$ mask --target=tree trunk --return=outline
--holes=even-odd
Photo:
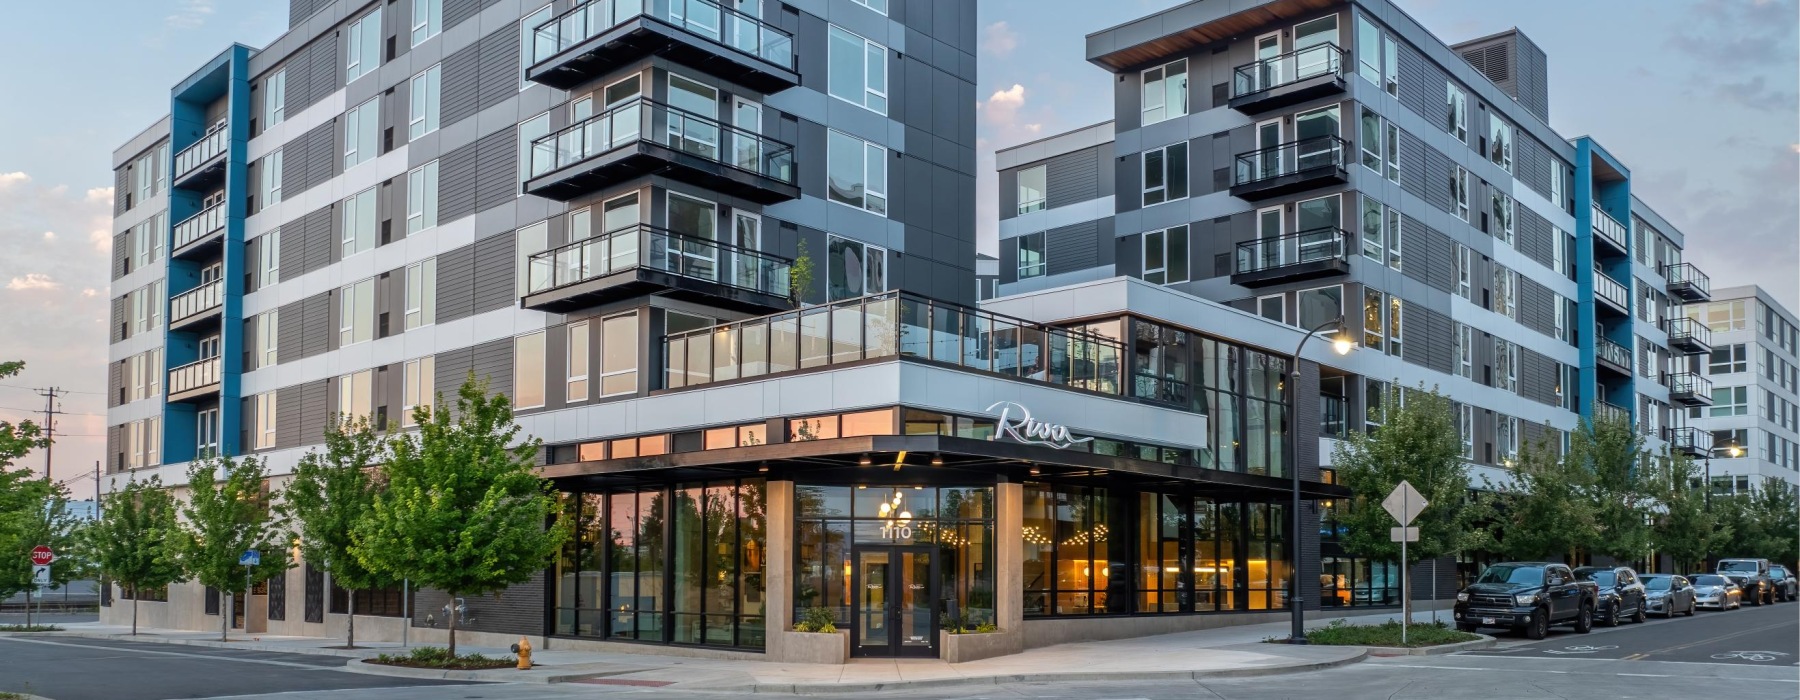
[[[233,605],[232,594],[222,591],[220,591],[223,601],[223,605],[220,612],[221,622],[221,642],[228,642],[228,634],[229,626],[233,612]]]
[[[347,639],[347,648],[356,649],[354,641],[355,590],[348,590],[348,612]]]
[[[138,624],[139,596],[135,595],[134,594],[132,610],[132,635],[135,636],[138,634]]]
[[[448,652],[453,660],[456,655],[456,633],[458,612],[456,602],[456,595],[452,592],[450,595],[450,599],[448,619]]]

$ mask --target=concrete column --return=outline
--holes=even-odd
[[[1022,535],[1023,501],[1022,483],[999,483],[996,489],[995,510],[996,624],[1005,633],[1022,634],[1023,608],[1023,539]]]
[[[795,552],[795,482],[770,480],[766,485],[766,554],[764,582],[765,618],[765,652],[771,660],[784,660],[786,631],[793,616],[793,572]]]

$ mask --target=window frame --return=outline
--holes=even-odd
[[[409,35],[410,47],[416,47],[428,40],[440,34],[442,30],[442,10],[443,0],[411,0],[412,21]],[[427,9],[423,14],[419,11],[422,4]],[[423,22],[420,18],[421,14],[425,15]],[[420,35],[422,28],[425,33]]]
[[[1187,58],[1182,58],[1140,71],[1139,91],[1140,105],[1140,126],[1145,126],[1189,115],[1191,101],[1190,85],[1188,79]],[[1181,78],[1180,94],[1182,101],[1178,112],[1172,112],[1167,102],[1168,88],[1165,81],[1169,80],[1170,70],[1177,64],[1181,64],[1179,74]],[[1154,93],[1161,98],[1160,103],[1155,108],[1149,105],[1147,97],[1152,94],[1151,88],[1153,83],[1159,88]],[[1162,117],[1151,120],[1150,113],[1152,109],[1162,110]],[[1153,72],[1159,72],[1160,76],[1152,80],[1149,75]]]
[[[340,261],[361,253],[368,252],[376,247],[378,220],[377,187],[370,187],[342,200],[342,231],[340,237]],[[353,217],[362,217],[365,209],[367,210],[367,225],[366,230],[353,221]],[[366,195],[368,200],[361,201]]]
[[[1474,376],[1473,371],[1474,347],[1476,329],[1468,324],[1456,322],[1453,331],[1453,351],[1457,364],[1455,371],[1456,375],[1463,378],[1473,380]]]
[[[263,131],[266,132],[269,128],[286,121],[285,108],[287,67],[283,67],[272,74],[264,81],[264,98]]]
[[[373,426],[373,369],[363,369],[338,376],[338,402],[336,414],[342,418],[358,418],[371,421],[371,425],[378,430],[382,426]]]
[[[1459,142],[1467,144],[1468,134],[1467,94],[1463,89],[1453,82],[1446,81],[1446,100],[1448,113],[1447,132]]]
[[[279,148],[266,155],[262,160],[260,186],[262,197],[259,209],[268,207],[282,202],[283,172],[285,159],[284,148]]]
[[[585,319],[568,324],[565,329],[565,403],[578,403],[587,401],[591,390],[589,379],[592,372],[592,337],[590,320]],[[579,352],[577,346],[577,337],[581,338]]]
[[[374,310],[374,278],[366,278],[338,288],[338,309],[339,313],[338,348],[342,348],[373,340]],[[361,311],[366,308],[368,312],[367,318],[363,318]],[[366,296],[367,304],[362,303]]]
[[[1489,148],[1488,159],[1510,174],[1514,172],[1514,145],[1515,131],[1512,124],[1490,111],[1489,116]]]
[[[1174,226],[1145,232],[1139,236],[1141,260],[1143,262],[1141,278],[1150,283],[1164,286],[1189,282],[1192,276],[1191,253],[1191,230],[1187,224]],[[1157,236],[1161,265],[1153,268],[1149,263],[1152,244],[1152,236]],[[1171,260],[1180,259],[1181,276],[1178,280],[1170,274]],[[1174,232],[1180,229],[1181,256],[1173,255]],[[1152,274],[1159,275],[1158,279],[1152,279]]]
[[[637,339],[640,334],[637,311],[601,317],[601,348],[600,397],[605,398],[635,394],[638,389],[637,373],[641,354]],[[629,326],[632,337],[621,346],[630,350],[632,355],[623,368],[612,368],[608,363],[605,343],[612,338],[617,330]],[[617,391],[606,391],[607,378],[629,376],[633,377],[630,388]]]
[[[515,336],[512,388],[512,397],[515,408],[519,410],[541,408],[547,406],[547,357],[547,333],[544,329]],[[535,359],[535,376],[527,376],[532,368],[533,355],[529,352],[533,343],[537,345]],[[536,386],[535,395],[524,393],[520,390]],[[535,403],[528,402],[535,397]]]
[[[376,96],[346,111],[344,115],[344,170],[372,161],[379,155],[380,111],[380,96]],[[365,145],[369,152],[365,155],[363,151]],[[363,144],[365,134],[368,142]]]
[[[1015,237],[1017,274],[1016,279],[1021,280],[1045,276],[1047,272],[1046,243],[1047,232],[1040,231],[1025,234]],[[1035,263],[1028,264],[1026,260],[1027,242],[1035,237],[1036,243],[1036,259]]]
[[[1470,221],[1471,209],[1471,201],[1470,174],[1468,170],[1459,165],[1453,166],[1450,184],[1451,190],[1452,209],[1451,214],[1464,222]]]
[[[889,152],[886,147],[836,129],[827,129],[827,175],[826,200],[884,217],[889,215],[888,187],[890,176],[888,169]],[[839,196],[831,185],[831,176],[833,172],[833,150],[829,144],[837,136],[863,145],[859,152],[861,158],[861,179],[857,184],[861,185],[862,203],[847,201],[848,197]],[[875,168],[871,162],[872,157],[879,160],[881,185],[878,192],[873,184]],[[880,201],[879,208],[871,206],[877,197]]]
[[[277,390],[256,394],[257,428],[254,432],[253,449],[270,449],[276,446],[276,422],[278,418],[278,411]]]
[[[405,267],[404,275],[403,330],[410,330],[435,324],[436,266],[436,257],[431,257]],[[419,298],[415,298],[415,279],[418,283],[417,294]]]
[[[1017,214],[1021,215],[1047,209],[1047,164],[1039,164],[1018,170],[1016,177],[1017,207]],[[1027,174],[1035,172],[1038,185],[1036,199],[1026,200],[1027,189],[1025,183]]]
[[[1187,199],[1191,192],[1191,156],[1188,142],[1184,140],[1156,148],[1147,149],[1140,154],[1140,161],[1142,178],[1140,182],[1141,194],[1141,209]],[[1151,154],[1160,154],[1162,163],[1161,184],[1155,188],[1150,186]],[[1180,149],[1181,190],[1179,196],[1172,196],[1174,171],[1176,159],[1170,156],[1170,150]],[[1153,202],[1151,198],[1153,192],[1158,193],[1161,198]]]
[[[422,406],[430,408],[435,406],[435,355],[426,355],[403,362],[402,406],[400,421],[401,428],[412,427],[418,425],[413,416],[414,409]]]
[[[888,47],[835,24],[829,24],[827,35],[827,70],[826,93],[830,96],[884,116],[889,114],[889,96],[888,87],[891,83],[891,77]],[[832,50],[836,45],[832,33],[841,33],[864,43],[857,62],[857,71],[860,77],[861,91],[860,100],[853,100],[836,92],[831,78],[841,67],[833,59]],[[878,88],[870,84],[871,70],[868,58],[878,51],[881,58],[881,84]],[[879,110],[870,103],[874,100],[879,100]]]
[[[412,76],[408,82],[408,143],[415,141],[425,135],[436,131],[440,128],[442,75],[442,63],[438,63]]]
[[[1491,198],[1490,215],[1493,220],[1491,227],[1494,239],[1516,248],[1516,201],[1511,195],[1504,192],[1498,187],[1491,187]]]
[[[381,25],[383,5],[378,4],[373,10],[354,21],[346,29],[346,46],[345,85],[360,78],[375,72],[381,66],[382,29]],[[371,61],[374,65],[364,66],[363,63]],[[374,23],[373,28],[368,24],[372,19]],[[372,50],[373,56],[365,56]]]
[[[257,349],[255,356],[257,360],[256,369],[274,366],[279,362],[279,309],[271,309],[258,316],[256,341]]]
[[[438,189],[440,164],[440,160],[434,160],[408,171],[407,176],[407,203],[405,235],[409,237],[438,226]]]

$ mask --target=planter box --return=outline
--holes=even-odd
[[[842,630],[832,633],[819,633],[797,632],[790,630],[782,630],[774,633],[779,636],[779,644],[781,651],[777,660],[787,662],[843,665],[847,663],[850,655],[850,642],[848,630]]]
[[[1019,653],[1023,650],[1023,637],[1017,630],[1002,630],[994,633],[981,633],[951,634],[947,632],[940,632],[940,657],[943,661],[951,663],[960,663]]]

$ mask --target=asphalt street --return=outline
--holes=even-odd
[[[1501,634],[1501,643],[1493,649],[1466,654],[1488,656],[1615,659],[1795,667],[1800,660],[1800,604],[1780,603],[1725,611],[1698,611],[1693,618],[1679,617],[1672,619],[1651,617],[1643,624],[1624,623],[1618,628],[1597,627],[1588,635],[1577,634],[1566,627],[1552,628],[1552,634],[1543,641],[1532,642],[1515,635]]]

